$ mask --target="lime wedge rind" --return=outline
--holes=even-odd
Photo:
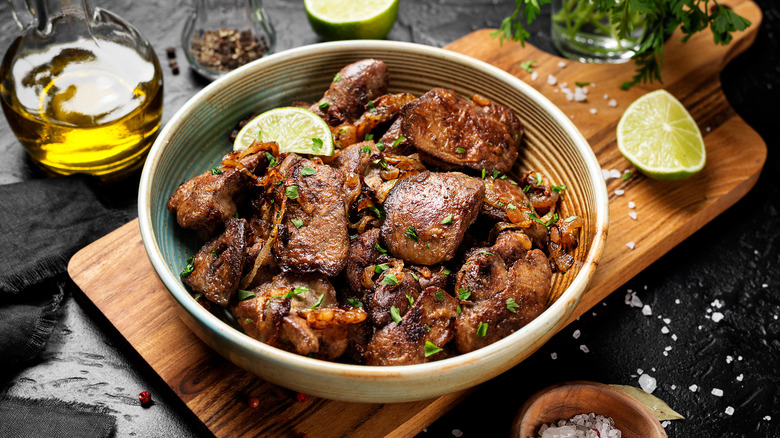
[[[279,152],[330,156],[334,151],[333,137],[329,127],[323,119],[308,109],[299,107],[281,107],[264,112],[248,122],[239,132],[234,142],[233,150],[244,150],[256,140],[265,141],[275,141],[279,146]],[[315,142],[314,138],[320,140],[321,144]]]
[[[303,0],[308,20],[314,31],[325,40],[368,39],[383,39],[389,33],[397,18],[399,0],[363,0],[358,2],[350,0]]]

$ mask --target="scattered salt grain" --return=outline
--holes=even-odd
[[[762,283],[762,288],[768,288],[769,285],[765,283],[763,285]]]
[[[608,102],[608,106],[613,107],[613,108],[618,106],[617,101],[614,99],[610,99]]]
[[[636,212],[630,212],[629,211],[628,216],[634,220],[637,220],[638,216]]]
[[[672,349],[672,347],[671,346],[667,346],[663,349],[666,351],[671,351]]]
[[[552,360],[556,360],[558,356],[556,352],[552,352],[550,356]]]
[[[547,82],[550,85],[556,85],[557,81],[556,77],[552,75],[548,75]]]
[[[726,358],[726,363],[729,364],[733,361],[733,357],[731,355],[727,355]]]
[[[621,178],[622,175],[620,171],[616,169],[603,169],[602,167],[602,175],[605,180],[607,180],[613,178]]]
[[[458,438],[463,436],[463,432],[462,431],[458,429],[454,429],[453,431],[452,429],[452,435]]]
[[[580,337],[581,333],[582,332],[578,329],[574,331],[572,335],[574,339],[578,339]]]
[[[682,302],[678,299],[675,299],[675,304],[679,304]]]
[[[534,71],[531,75],[531,80],[535,81],[538,77],[538,72]]]
[[[736,380],[741,382],[742,381],[743,381],[744,376],[745,375],[741,374],[736,377]]]
[[[559,61],[557,65],[558,65],[559,68],[564,68],[568,65],[563,61]]]
[[[670,387],[671,390],[675,390],[676,389],[676,385],[672,384]]]
[[[614,192],[615,195],[618,196],[623,196],[625,192],[624,190],[620,189],[616,189]]]
[[[603,97],[604,100],[608,100],[609,98],[608,94],[604,94]]]
[[[771,416],[767,415],[762,418],[767,421],[771,421]]]
[[[738,356],[737,360],[740,361],[744,360],[743,359],[743,358],[742,356]]]
[[[663,351],[662,354],[666,357],[668,357],[668,353],[667,351]]]
[[[622,434],[620,430],[615,428],[615,424],[612,418],[592,413],[577,415],[568,420],[561,420],[556,423],[543,424],[538,431],[538,437],[543,438],[621,438]]]
[[[628,248],[633,250],[635,247],[635,243],[632,241],[630,241],[626,243],[626,245]]]
[[[677,341],[678,338],[676,334],[672,334],[671,337],[672,340]]]
[[[636,205],[633,201],[629,201],[628,204],[628,208],[633,209],[637,206]]]
[[[580,87],[576,87],[573,96],[574,96],[574,100],[578,102],[583,102],[587,100],[587,93]]]
[[[707,126],[705,129],[705,131],[709,133],[711,131],[711,127]]]
[[[711,303],[711,306],[719,309],[723,307],[724,303],[722,300],[716,299]]]
[[[730,416],[734,414],[735,409],[733,407],[729,406],[725,409],[725,413]]]
[[[666,420],[661,423],[662,427],[665,428],[671,424],[670,421]]]
[[[594,115],[597,114],[597,109],[595,108],[590,108],[589,112]]]
[[[718,397],[722,397],[723,395],[723,390],[718,388],[713,388],[711,392],[712,395],[714,395]]]
[[[574,115],[573,114],[569,116],[571,120],[572,119],[573,120],[574,119]]]
[[[639,368],[637,370],[637,375],[641,375],[644,374],[644,373],[643,369]]]
[[[652,311],[651,306],[647,305],[644,305],[642,309],[642,314],[646,316],[648,316],[652,315]]]
[[[724,315],[720,312],[714,312],[712,315],[712,320],[717,323],[718,322],[720,322],[724,317]]]
[[[589,351],[588,347],[584,344],[583,344],[578,348],[584,353],[589,353]]]
[[[553,90],[553,93],[558,93],[559,91],[557,88]]]
[[[671,323],[671,319],[669,318],[663,318],[663,322],[666,324],[670,324]]]
[[[635,292],[628,290],[624,300],[625,304],[630,306],[633,307],[642,308],[643,306],[641,299],[637,296]]]
[[[644,391],[648,393],[652,393],[657,387],[656,383],[656,379],[647,374],[642,374],[638,380],[640,386]]]
[[[695,392],[698,390],[698,386],[696,384],[692,384],[689,388],[690,391]]]
[[[669,331],[668,327],[664,326],[661,329],[662,334],[668,334],[669,332]]]

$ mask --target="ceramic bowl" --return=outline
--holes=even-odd
[[[543,424],[556,423],[560,420],[567,420],[577,415],[593,413],[613,419],[623,438],[666,438],[667,436],[662,426],[651,410],[632,396],[615,387],[601,383],[585,381],[576,381],[552,385],[536,393],[523,404],[515,419],[510,436],[514,438],[538,438],[538,432]]]
[[[182,319],[205,343],[235,364],[271,382],[304,393],[332,399],[362,402],[398,402],[426,399],[472,387],[508,370],[533,353],[561,328],[578,303],[596,267],[605,243],[608,217],[608,198],[600,167],[590,147],[566,115],[535,89],[508,73],[477,60],[450,51],[415,44],[385,41],[345,41],[308,46],[268,56],[238,69],[212,83],[187,102],[164,127],[150,151],[141,178],[139,193],[139,222],[143,243],[156,272],[178,305]],[[335,73],[347,64],[365,58],[381,59],[390,66],[390,92],[409,92],[419,96],[434,87],[446,87],[468,96],[478,93],[513,110],[525,126],[525,147],[518,160],[523,170],[537,169],[567,187],[563,208],[567,214],[579,214],[585,221],[576,255],[577,264],[565,274],[554,275],[555,300],[542,315],[511,336],[475,352],[432,363],[389,367],[373,367],[327,362],[292,354],[252,339],[196,303],[178,278],[186,259],[200,248],[193,235],[177,226],[165,203],[180,183],[218,164],[222,156],[232,148],[227,135],[248,114],[301,101],[316,101],[327,88]]]

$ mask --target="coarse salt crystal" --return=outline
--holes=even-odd
[[[668,356],[668,352],[667,351],[663,351],[662,353],[664,356]]]
[[[642,374],[638,380],[640,386],[645,392],[652,393],[656,388],[656,379],[652,377],[647,374]]]
[[[676,334],[672,334],[671,337],[672,340],[677,341],[678,338]]]
[[[762,288],[768,288],[769,285],[765,283],[763,285],[762,283]]]
[[[573,114],[569,116],[571,120],[572,119],[573,120],[574,119],[574,115]]]
[[[556,360],[558,356],[556,352],[552,352],[550,355],[550,356],[552,360]]]
[[[663,322],[666,324],[670,324],[671,323],[671,319],[669,318],[663,318]]]
[[[589,351],[588,347],[584,344],[583,344],[578,348],[584,353],[588,353]]]
[[[716,396],[718,397],[722,397],[723,395],[723,390],[718,388],[714,388],[711,390],[711,394]]]
[[[767,421],[771,421],[771,416],[767,415],[762,418]]]
[[[725,413],[730,416],[734,414],[735,409],[733,407],[729,406],[725,409]]]
[[[651,306],[647,305],[644,305],[642,309],[642,314],[647,316],[652,315],[652,311]]]
[[[538,72],[534,71],[531,75],[531,78],[534,82],[538,77]]]
[[[670,389],[674,390],[676,389],[676,385],[672,384],[670,387]]]
[[[724,315],[720,312],[714,312],[712,315],[712,320],[717,323],[717,322],[721,321],[724,317]]]
[[[741,382],[742,381],[743,381],[744,376],[745,375],[741,374],[736,377],[736,380]]]
[[[597,109],[595,108],[590,108],[589,112],[594,115],[597,114]]]
[[[628,208],[633,209],[637,206],[636,205],[633,201],[629,201],[628,204]]]
[[[626,245],[628,248],[633,250],[635,247],[635,243],[632,241],[630,241],[626,243]]]
[[[744,360],[743,359],[743,358],[742,356],[738,356],[737,360],[740,361]]]
[[[580,337],[581,333],[582,332],[578,329],[574,331],[572,335],[574,339],[578,339]]]
[[[711,303],[711,305],[712,307],[721,308],[723,307],[724,303],[722,300],[716,299]]]
[[[616,100],[614,99],[610,99],[608,102],[608,106],[613,107],[617,107],[618,104]]]
[[[620,171],[616,169],[606,169],[602,168],[602,175],[605,180],[607,180],[613,178],[621,178],[621,174],[622,175]]]
[[[553,90],[553,93],[558,93],[559,91],[557,88]]]
[[[603,97],[604,100],[608,100],[609,98],[608,94],[604,94]]]
[[[726,363],[728,364],[732,362],[733,361],[733,357],[731,355],[727,355],[726,358]]]
[[[693,392],[696,392],[698,390],[698,386],[695,384],[691,384],[693,385],[689,386],[689,390]]]
[[[614,192],[615,195],[618,196],[623,196],[625,192],[624,190],[620,189],[616,189]]]
[[[665,428],[671,424],[670,421],[666,420],[661,423],[662,427]]]
[[[644,374],[644,373],[643,369],[639,368],[637,370],[637,375],[641,375]]]
[[[679,304],[682,302],[678,299],[675,299],[675,304]]]
[[[557,81],[556,77],[552,75],[548,75],[547,82],[550,85],[554,85],[558,82]]]
[[[666,346],[664,350],[667,351],[671,351],[672,349],[672,347],[670,346]]]
[[[584,90],[580,87],[576,87],[575,89],[574,96],[574,100],[578,102],[582,102],[587,100],[587,93],[583,91]]]
[[[464,435],[462,431],[458,429],[454,429],[453,431],[452,429],[452,435],[458,438]]]
[[[669,331],[668,327],[664,326],[661,329],[662,334],[668,334],[669,332]]]
[[[638,216],[636,212],[630,212],[629,211],[628,216],[634,220],[637,220]]]
[[[564,68],[568,65],[563,61],[559,61],[557,65],[558,65],[559,68]]]

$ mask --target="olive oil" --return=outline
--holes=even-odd
[[[163,96],[163,83],[158,61],[155,55],[143,56],[135,48],[95,36],[74,41],[46,46],[39,50],[20,49],[21,38],[16,40],[7,52],[0,71],[0,102],[10,126],[33,160],[47,170],[56,174],[86,173],[98,176],[104,180],[117,178],[139,167],[143,161],[161,121]]]

